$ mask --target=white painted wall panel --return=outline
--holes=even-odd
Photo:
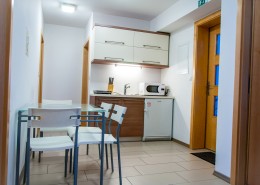
[[[45,44],[44,59],[43,87],[43,99],[69,99],[73,101],[73,103],[80,103],[81,101],[82,72],[83,52],[83,48],[85,40],[85,30],[80,28],[66,27],[57,25],[45,24],[44,33]]]
[[[115,26],[124,27],[136,29],[146,30],[150,30],[150,21],[147,21],[138,19],[123,17],[119,16],[115,16],[106,14],[98,13],[94,12],[94,23],[97,24]]]
[[[219,91],[218,117],[217,126],[217,144],[216,151],[217,149],[216,157],[216,161],[215,170],[220,173],[230,177],[231,165],[231,157],[232,135],[233,111],[234,85],[235,67],[235,59],[236,37],[236,28],[237,6],[237,0],[230,0],[228,1],[222,1],[222,7],[221,14],[222,12],[221,25],[221,38],[220,61],[220,68]]]
[[[127,89],[127,94],[138,94],[139,90],[138,90],[140,81],[141,82],[160,82],[161,72],[159,69],[153,69],[136,67],[108,65],[92,64],[91,78],[90,89],[90,93],[93,94],[93,90],[107,90],[107,86],[109,77],[114,77],[114,92],[117,92],[123,94],[124,90],[124,84],[129,83],[130,83],[131,88]]]
[[[14,185],[15,181],[14,179],[15,175],[16,140],[17,124],[17,111],[26,104],[37,102],[38,92],[38,76],[40,56],[40,49],[42,25],[42,19],[41,0],[14,0],[13,9],[13,21],[11,57],[10,90],[10,113],[9,136],[8,166],[7,185]],[[20,172],[23,166],[25,155],[25,148],[27,129],[27,125],[23,123],[21,134],[21,151]]]
[[[174,138],[188,144],[190,143],[190,127],[191,105],[192,81],[193,52],[193,47],[194,29],[193,24],[189,26],[171,34],[170,43],[170,47],[169,68],[162,70],[161,75],[161,82],[169,86],[170,90],[170,95],[175,96],[174,105],[173,128],[173,138]],[[179,48],[183,46],[183,45],[187,45],[188,49],[186,53],[181,55],[185,55],[186,61],[184,61],[187,65],[187,69],[184,75],[183,69],[179,67],[180,60],[184,56],[180,56]]]

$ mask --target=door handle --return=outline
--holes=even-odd
[[[141,61],[144,63],[151,63],[160,64],[160,62],[154,61]]]
[[[150,48],[162,49],[161,48],[160,46],[148,45],[143,45],[143,47]]]
[[[124,42],[110,41],[105,41],[105,43],[114,44],[125,45],[125,43]]]
[[[124,61],[124,59],[123,58],[119,58],[109,57],[105,57],[105,60],[115,60]]]

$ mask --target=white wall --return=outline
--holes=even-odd
[[[17,113],[18,109],[22,107],[26,104],[37,102],[38,90],[38,77],[40,54],[40,49],[42,25],[42,15],[41,4],[40,0],[14,0],[13,19],[12,41],[11,62],[11,72],[10,76],[11,80],[10,89],[10,114],[9,137],[8,172],[8,185],[13,185],[14,183],[16,147]],[[25,148],[26,134],[27,129],[24,123],[22,128],[21,145],[21,161],[20,165],[21,169],[24,163]],[[28,55],[26,55],[26,45],[28,46]],[[26,43],[26,39],[28,42]]]
[[[90,16],[86,25],[85,31],[86,31],[85,37],[85,41],[86,41],[90,38],[92,29],[93,29],[94,22],[93,21],[93,12],[92,12],[91,16]]]
[[[80,103],[81,101],[82,72],[83,53],[82,53],[85,40],[85,29],[70,27],[56,25],[46,24],[44,26],[44,37],[45,41],[44,54],[44,62],[43,85],[43,99],[55,99],[59,100],[65,99],[69,99],[73,101],[73,103]]]
[[[230,0],[228,1],[222,1],[222,7],[221,14],[222,12],[221,25],[221,34],[220,67],[219,92],[218,116],[217,127],[217,134],[216,161],[215,170],[218,172],[230,177],[231,159],[232,132],[233,112],[234,85],[235,67],[235,58],[236,36],[236,28],[237,6],[237,0]]]
[[[178,1],[166,10],[151,21],[150,27],[152,31],[158,31],[166,27],[177,20],[189,13],[198,8],[198,0],[180,0]]]
[[[94,22],[95,24],[110,25],[124,27],[137,29],[146,30],[150,30],[150,21],[148,21],[137,19],[124,17],[118,16],[109,15],[105,14],[98,13],[94,13]]]
[[[123,94],[124,90],[124,84],[129,83],[130,83],[131,88],[127,89],[127,94],[138,94],[138,89],[140,81],[141,82],[160,82],[160,79],[161,73],[159,69],[154,69],[135,67],[123,66],[117,65],[119,66],[111,65],[106,65],[92,64],[90,91],[91,95],[93,92],[93,90],[107,90],[107,86],[109,77],[114,77],[114,92],[118,93]]]
[[[170,52],[169,63],[170,67],[162,70],[161,78],[161,82],[169,86],[170,88],[170,95],[175,96],[174,105],[173,132],[173,138],[181,141],[188,144],[190,143],[190,128],[191,106],[192,80],[193,53],[194,27],[195,26],[191,25],[178,31],[171,34],[170,43],[171,43],[170,48]],[[185,68],[189,70],[184,72],[179,63],[180,59],[179,51],[180,52],[179,47],[185,46],[183,45],[187,45],[189,51],[185,55],[187,59],[187,68]]]

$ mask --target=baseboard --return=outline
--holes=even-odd
[[[179,144],[187,147],[190,148],[190,145],[176,139],[172,138],[173,141]]]
[[[140,137],[120,137],[120,142],[131,142],[142,141],[142,138]]]
[[[214,171],[213,174],[214,175],[219,178],[225,181],[225,182],[230,183],[230,178],[224,175],[223,174],[216,171]]]

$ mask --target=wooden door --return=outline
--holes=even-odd
[[[259,41],[260,39],[260,13],[258,10],[260,4],[259,0],[254,0],[254,17],[252,26],[253,28],[252,33],[253,37],[251,54],[251,72],[250,77],[251,81],[249,103],[249,127],[248,150],[248,161],[247,170],[248,168],[247,177],[247,185],[260,185],[260,177],[259,173],[260,169],[260,144],[259,146],[260,140],[260,113],[259,108],[260,102],[260,98],[259,94],[260,90],[260,45]]]
[[[10,110],[9,106],[10,96],[10,65],[10,59],[11,37],[12,13],[13,9],[11,0],[0,0],[0,28],[1,26],[0,33],[0,185],[7,185],[8,160],[8,156],[9,126],[9,118]]]
[[[207,103],[206,134],[206,140],[205,147],[208,149],[215,151],[216,149],[216,133],[217,115],[218,95],[219,73],[219,59],[220,49],[219,51],[220,45],[220,25],[213,26],[215,27],[210,28],[209,37],[209,58],[208,73],[207,94]]]
[[[260,1],[258,0],[247,1],[243,0],[238,0],[237,32],[236,55],[236,69],[235,78],[234,101],[233,127],[232,158],[231,185],[260,185],[260,179],[259,173],[260,167],[260,149],[259,145],[260,139],[260,128],[259,124],[260,116],[259,112],[260,98],[259,94],[260,90],[260,34],[260,13],[258,10],[260,6]]]

